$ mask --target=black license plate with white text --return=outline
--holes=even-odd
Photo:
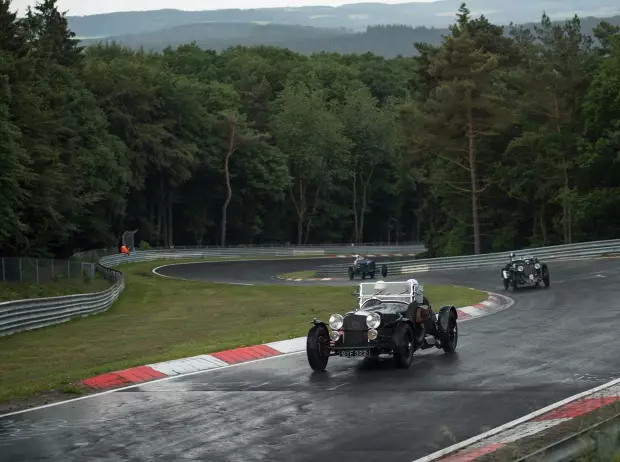
[[[368,350],[341,350],[339,353],[341,357],[365,357],[369,356],[369,354]]]

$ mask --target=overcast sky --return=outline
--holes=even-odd
[[[329,0],[232,0],[225,2],[218,0],[107,0],[103,1],[89,0],[59,0],[58,4],[61,11],[68,11],[68,15],[86,15],[119,11],[157,10],[157,9],[170,8],[193,11],[229,8],[254,8],[323,5],[336,6],[349,3],[361,3],[354,0],[345,1]],[[13,0],[12,4],[13,10],[17,9],[19,16],[23,15],[27,6],[36,4],[36,0]],[[395,4],[400,3],[434,1],[432,0],[371,0],[375,3]]]

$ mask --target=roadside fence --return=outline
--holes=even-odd
[[[36,258],[11,257],[2,257],[0,260],[0,282],[5,283],[30,283],[41,284],[53,282],[60,280],[83,279],[85,278],[94,279],[95,275],[95,265],[92,263],[88,263],[72,260],[63,260]]]

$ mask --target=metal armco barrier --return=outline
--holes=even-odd
[[[74,258],[99,260],[95,270],[111,284],[110,288],[101,292],[49,298],[29,299],[0,303],[0,336],[10,335],[18,332],[36,329],[105,311],[110,308],[125,288],[123,273],[112,268],[122,264],[161,260],[213,258],[229,259],[253,257],[280,257],[313,256],[364,253],[415,253],[423,251],[424,247],[420,245],[394,246],[341,246],[309,247],[292,247],[203,248],[159,249],[136,251],[127,256],[119,253],[117,249],[107,249],[84,252],[75,255]]]
[[[372,245],[349,246],[343,245],[327,245],[321,248],[309,246],[267,247],[236,247],[224,248],[210,247],[196,248],[178,247],[166,249],[138,250],[144,258],[190,258],[205,258],[220,257],[233,258],[271,256],[275,257],[296,256],[345,255],[380,253],[419,253],[425,250],[425,246],[418,244],[412,245],[388,245],[384,246]],[[101,249],[83,252],[74,255],[74,258],[89,260],[98,260],[103,257],[114,255],[118,255],[118,249]],[[177,257],[181,253],[184,257]],[[130,258],[136,255],[132,254]]]
[[[406,261],[386,262],[377,259],[378,267],[384,263],[388,269],[388,275],[399,275],[441,270],[474,268],[490,266],[497,266],[498,270],[508,262],[511,251],[498,253],[423,259]],[[620,240],[600,241],[526,249],[514,251],[518,255],[532,255],[538,257],[543,261],[556,261],[576,259],[584,259],[602,256],[609,253],[620,252]],[[326,265],[319,266],[316,273],[316,277],[343,277],[348,276],[348,268],[352,262],[342,264]]]
[[[18,332],[37,329],[68,321],[74,318],[82,317],[106,311],[118,298],[125,287],[123,273],[97,264],[99,271],[105,279],[113,283],[110,288],[102,292],[47,298],[29,299],[0,303],[0,337]]]

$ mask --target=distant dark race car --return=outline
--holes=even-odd
[[[410,368],[414,352],[420,349],[441,348],[447,353],[455,352],[458,340],[457,312],[454,306],[442,306],[437,314],[433,313],[431,305],[423,293],[423,287],[414,279],[404,282],[392,282],[360,283],[358,292],[353,294],[360,298],[356,309],[345,314],[332,314],[327,324],[315,318],[307,336],[307,356],[311,369],[321,371],[325,369],[331,356],[378,359],[383,355],[393,356],[397,368]]]
[[[549,269],[546,263],[541,263],[538,258],[533,256],[521,257],[517,257],[514,253],[510,253],[510,262],[506,264],[502,270],[502,278],[505,291],[511,286],[515,292],[519,286],[532,285],[539,286],[541,282],[544,283],[545,287],[549,287],[550,281]]]
[[[367,276],[374,280],[376,272],[376,261],[365,258],[356,255],[353,264],[349,266],[348,271],[349,279],[352,280],[354,279],[356,275],[361,276],[361,279],[365,279]],[[386,277],[388,272],[387,265],[383,264],[381,267],[381,273],[382,277]]]

